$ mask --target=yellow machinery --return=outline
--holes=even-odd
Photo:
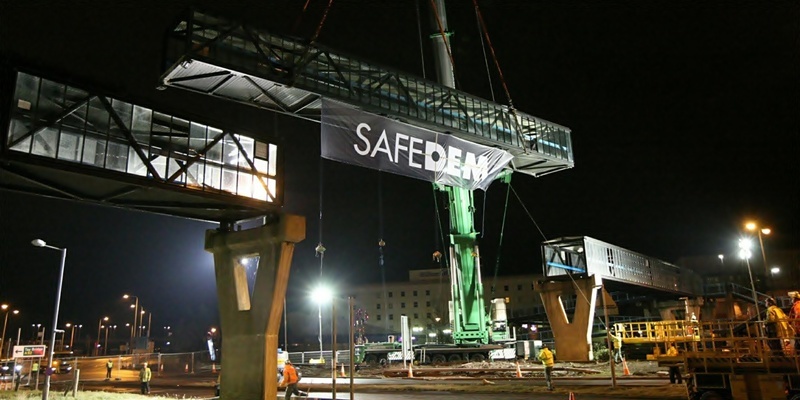
[[[656,359],[661,366],[682,362],[689,376],[687,382],[688,398],[692,400],[800,400],[800,355],[794,351],[792,338],[769,338],[765,336],[766,328],[763,321],[716,321],[712,322],[672,321],[615,324],[616,337],[624,343],[653,343],[657,347],[675,345],[679,350],[679,357],[664,357],[659,350],[649,359]]]

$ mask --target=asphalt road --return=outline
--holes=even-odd
[[[480,379],[453,379],[355,378],[354,385],[363,389],[369,388],[370,392],[355,393],[353,400],[412,400],[433,399],[438,400],[463,399],[467,393],[461,392],[419,391],[381,391],[380,386],[443,385],[480,386],[486,384]],[[170,373],[160,373],[154,370],[154,378],[151,384],[151,394],[166,397],[176,397],[213,398],[217,375],[207,369],[188,374],[181,371]],[[106,380],[105,358],[96,360],[82,360],[78,365],[80,377],[80,390],[90,390],[131,393],[139,393],[138,369],[120,369],[115,360],[115,367],[112,372],[112,380]],[[554,378],[557,389],[554,393],[504,393],[500,396],[504,399],[567,399],[569,395],[569,388],[590,387],[611,387],[610,379],[604,378],[586,377],[582,378]],[[304,377],[302,383],[312,387],[310,399],[333,399],[330,390],[331,378]],[[668,385],[668,380],[659,378],[622,378],[618,380],[618,386],[651,386]],[[542,378],[513,379],[491,379],[494,386],[515,385],[545,386]],[[73,373],[53,375],[51,391],[62,392],[72,385]],[[349,378],[337,378],[337,399],[350,399],[349,390]],[[575,399],[585,400],[620,399],[616,397],[589,394],[582,394]],[[497,399],[499,394],[469,393],[469,399]],[[41,375],[39,389],[45,379]],[[283,393],[279,391],[279,399],[283,399]],[[31,388],[36,380],[31,379]],[[23,379],[23,390],[27,380]]]

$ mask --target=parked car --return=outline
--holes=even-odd
[[[14,377],[14,368],[16,367],[17,374],[20,374],[22,369],[22,364],[15,364],[15,360],[4,360],[0,362],[0,381],[13,381]]]
[[[73,359],[66,359],[54,358],[53,363],[53,369],[54,373],[58,374],[62,374],[72,372],[73,366]],[[45,360],[42,360],[42,362],[40,365],[40,373],[44,374],[47,369],[47,364]]]

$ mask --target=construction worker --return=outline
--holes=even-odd
[[[794,348],[796,353],[800,353],[800,292],[795,291],[789,293],[790,299],[792,297],[793,303],[788,316],[791,324],[795,331]]]
[[[547,344],[543,344],[541,349],[538,355],[538,359],[541,361],[544,367],[545,377],[546,382],[548,390],[552,391],[554,388],[551,377],[552,372],[554,364],[554,355],[549,349]]]
[[[776,304],[775,300],[771,298],[767,298],[765,302],[767,309],[766,331],[768,339],[768,344],[770,348],[775,355],[784,355],[783,348],[783,341],[793,339],[795,335],[793,327],[789,323],[786,315]]]
[[[151,370],[148,366],[148,362],[144,362],[141,370],[139,375],[141,386],[141,394],[150,394],[150,382],[152,378],[152,374]]]
[[[289,359],[285,361],[283,376],[283,383],[286,387],[285,400],[290,400],[293,394],[295,394],[298,396],[307,396],[308,394],[299,390],[297,387],[300,377],[297,371]]]
[[[671,384],[682,384],[682,376],[680,370],[680,365],[669,365],[669,378]],[[680,354],[677,349],[673,343],[666,352],[666,356],[671,357],[676,357]]]
[[[622,351],[622,347],[623,341],[621,335],[617,334],[612,336],[613,356],[615,362],[620,363],[623,357]]]
[[[106,376],[106,380],[110,380],[113,367],[113,363],[111,359],[109,359],[106,364],[107,371]]]

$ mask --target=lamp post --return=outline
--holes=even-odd
[[[760,249],[762,257],[764,271],[765,275],[767,271],[767,262],[763,243],[763,239],[762,235],[768,235],[772,232],[770,228],[766,228],[760,227],[754,222],[748,222],[745,226],[747,230],[752,231],[756,231],[758,235]]]
[[[136,296],[124,294],[122,299],[128,299],[132,297],[135,299],[135,304],[132,304],[131,307],[134,308],[134,317],[133,322],[131,325],[131,337],[130,342],[131,340],[130,346],[131,354],[133,350],[133,343],[135,335],[135,328],[137,324],[139,298]]]
[[[37,247],[42,247],[60,251],[61,253],[61,260],[56,295],[56,300],[55,304],[50,345],[48,349],[48,372],[46,375],[42,396],[43,400],[48,400],[49,396],[50,379],[52,374],[53,357],[56,335],[56,330],[58,319],[63,281],[67,249],[48,245],[42,239],[35,239],[30,243]]]
[[[98,325],[98,329],[96,345],[95,347],[96,349],[96,355],[99,356],[100,335],[103,321],[108,321],[109,317],[106,316],[99,319]]]
[[[139,324],[137,328],[138,330],[138,335],[141,337],[143,333],[144,325],[143,326],[144,316],[146,312],[142,306],[140,313],[139,320],[140,326]]]
[[[313,299],[318,305],[319,334],[318,338],[319,342],[320,350],[319,350],[321,360],[323,357],[322,324],[322,316],[321,314],[322,304],[330,300],[332,296],[330,289],[321,285],[313,291],[312,295]]]
[[[739,249],[739,256],[746,261],[751,285],[752,296],[756,310],[756,314],[757,320],[760,320],[760,311],[751,268],[749,260],[752,254],[750,249],[751,245],[750,239],[739,239],[738,245]]]
[[[117,327],[117,325],[108,325],[106,326],[105,327],[105,338],[103,350],[103,354],[107,356],[108,337],[109,333],[109,329],[114,329],[114,331]]]
[[[67,328],[71,328],[71,332],[69,346],[70,350],[74,349],[73,348],[74,338],[75,329],[76,327],[80,328],[83,326],[81,325],[68,323],[65,325]]]
[[[5,341],[5,337],[8,318],[9,313],[12,313],[16,315],[19,314],[19,310],[9,310],[10,306],[7,304],[3,304],[0,307],[5,312],[4,323],[2,332],[2,336],[0,338],[0,354],[2,354],[2,350],[6,343]]]

